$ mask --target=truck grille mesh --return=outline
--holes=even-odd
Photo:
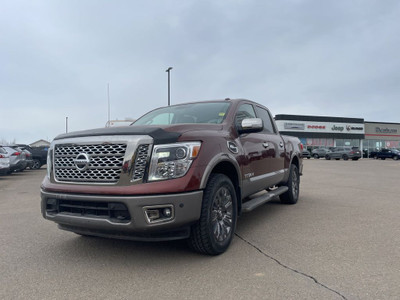
[[[121,143],[119,144],[106,144],[68,145],[56,145],[54,155],[54,165],[55,177],[57,181],[79,182],[102,183],[115,183],[119,181],[124,157],[127,145]],[[81,154],[86,154],[89,158],[89,163],[85,170],[79,170],[75,163],[75,159]]]
[[[137,154],[135,162],[134,172],[133,176],[133,180],[136,180],[143,179],[147,163],[148,154],[149,150],[149,144],[143,144],[138,147]]]

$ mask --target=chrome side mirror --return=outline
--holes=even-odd
[[[241,125],[239,129],[239,133],[243,133],[258,132],[263,130],[263,123],[262,119],[258,118],[247,118],[242,120]]]

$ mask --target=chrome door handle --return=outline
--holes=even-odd
[[[270,145],[266,142],[262,143],[262,144],[264,148],[268,148],[269,146]]]
[[[279,145],[282,149],[283,146],[283,143],[281,141]]]

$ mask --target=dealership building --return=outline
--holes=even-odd
[[[315,116],[293,115],[280,114],[275,116],[275,120],[278,128],[281,133],[298,137],[305,146],[309,149],[320,147],[327,147],[345,146],[358,147],[362,150],[373,151],[383,148],[400,148],[400,123],[368,122],[361,118],[354,118]]]

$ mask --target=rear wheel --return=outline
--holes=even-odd
[[[348,160],[350,158],[346,155],[344,155],[342,156],[343,160]]]
[[[288,191],[280,195],[281,204],[282,203],[287,204],[293,204],[297,203],[299,196],[299,192],[300,178],[298,169],[296,165],[292,164],[289,171],[289,178],[287,183]]]
[[[230,179],[226,176],[222,174],[212,174],[207,184],[203,197],[203,201],[200,219],[197,224],[192,226],[191,235],[188,242],[192,249],[199,252],[211,255],[217,255],[226,251],[230,244],[233,238],[236,226],[237,212],[237,200],[234,187]]]
[[[394,156],[393,158],[394,160],[398,160],[399,158],[399,156]]]
[[[332,158],[328,155],[326,155],[325,158],[326,160],[330,160]]]
[[[314,154],[314,158],[317,159],[319,159],[319,155],[318,154]]]

